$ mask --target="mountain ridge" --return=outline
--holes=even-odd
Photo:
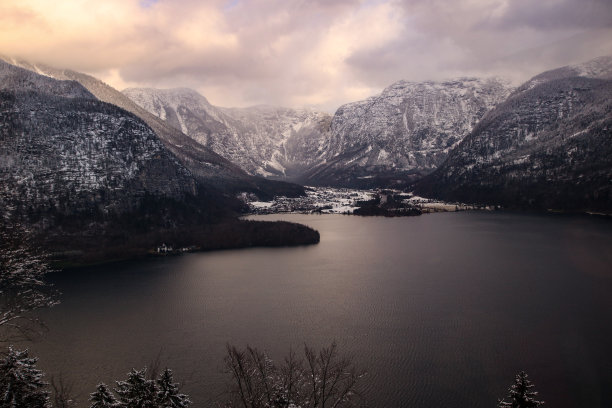
[[[114,105],[99,101],[81,85],[74,81],[55,80],[0,61],[0,83],[2,111],[0,155],[3,159],[0,173],[3,181],[1,197],[6,217],[27,220],[31,212],[16,211],[18,207],[29,206],[45,224],[56,215],[70,216],[81,212],[109,217],[132,211],[140,206],[144,196],[148,195],[180,200],[186,195],[196,196],[200,190],[191,173],[169,153],[149,127],[136,116]]]
[[[71,263],[94,262],[141,257],[163,241],[202,250],[251,246],[276,246],[312,244],[319,241],[319,234],[306,226],[288,223],[253,223],[239,220],[236,213],[245,206],[238,198],[201,182],[166,146],[144,120],[116,105],[101,101],[79,83],[72,80],[57,80],[0,60],[0,205],[2,222],[0,228],[23,228],[33,243],[52,254],[53,260]]]
[[[556,209],[574,211],[612,211],[612,162],[612,80],[607,79],[612,68],[612,57],[595,61],[601,66],[596,70],[581,70],[571,66],[545,72],[531,79],[521,86],[506,101],[490,111],[474,129],[449,155],[448,159],[433,173],[415,184],[415,193],[447,200],[496,204],[511,208],[534,209]],[[590,60],[579,67],[593,66]]]
[[[195,91],[183,88],[165,89],[143,88],[128,88],[123,92],[143,108],[161,118],[173,127],[181,129],[200,144],[207,146],[221,155],[238,164],[250,174],[289,180],[296,179],[299,174],[292,174],[292,169],[299,168],[305,160],[299,149],[313,138],[321,137],[325,129],[321,129],[320,123],[325,121],[329,114],[303,109],[295,109],[263,105],[245,108],[225,108],[211,105],[206,98]]]
[[[426,81],[422,82],[398,81],[385,88],[379,95],[341,106],[334,115],[330,129],[331,136],[323,149],[326,153],[325,160],[304,176],[306,180],[323,180],[331,184],[370,187],[377,184],[403,186],[407,180],[413,180],[432,171],[443,161],[447,154],[491,107],[505,99],[512,89],[507,82],[498,78],[460,78],[446,81]]]
[[[167,123],[139,106],[126,96],[95,77],[67,69],[58,69],[42,64],[35,64],[25,61],[4,57],[0,58],[9,63],[14,62],[18,66],[41,75],[62,80],[69,80],[78,82],[99,100],[118,106],[139,117],[153,129],[163,143],[200,182],[227,195],[227,200],[244,191],[256,194],[263,199],[269,199],[276,195],[297,196],[305,194],[303,188],[297,185],[270,180],[261,179],[247,174],[235,164],[224,158],[205,146],[195,141]]]
[[[341,106],[333,116],[316,111],[264,106],[244,108],[223,108],[212,105],[206,98],[192,90],[181,88],[166,90],[138,88],[127,89],[123,92],[140,106],[213,150],[239,164],[248,172],[274,178],[289,179],[305,184],[355,186],[389,182],[384,178],[412,179],[432,171],[443,159],[448,152],[488,109],[510,93],[512,87],[498,78],[486,79],[463,78],[444,82],[419,82],[399,81],[386,88],[380,95]],[[432,127],[426,125],[429,114],[441,116]]]

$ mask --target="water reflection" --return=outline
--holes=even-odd
[[[342,350],[354,354],[368,371],[367,394],[372,406],[451,407],[491,407],[503,395],[516,372],[526,369],[550,407],[612,406],[612,360],[607,349],[612,342],[612,254],[612,224],[595,219],[482,213],[431,214],[403,219],[287,215],[280,218],[307,224],[321,231],[321,243],[317,246],[276,249],[254,249],[196,254],[59,273],[53,279],[64,294],[61,305],[44,313],[50,332],[30,348],[41,357],[40,365],[52,374],[61,371],[73,380],[83,403],[98,382],[122,378],[130,368],[144,366],[160,354],[162,362],[175,370],[176,378],[185,383],[184,391],[204,407],[223,390],[224,377],[220,370],[226,342],[267,349],[273,358],[281,358],[291,346],[299,347],[305,342],[317,348],[336,340]]]

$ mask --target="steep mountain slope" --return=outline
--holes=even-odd
[[[612,211],[612,81],[608,79],[588,78],[589,74],[608,78],[612,59],[600,59],[578,66],[566,67],[538,75],[522,86],[506,101],[487,114],[474,130],[453,150],[444,164],[435,172],[416,185],[416,193],[452,200],[493,204],[523,208]],[[583,69],[594,66],[598,69]]]
[[[328,133],[332,115],[307,109],[294,109],[261,105],[248,108],[220,108],[220,110],[236,121],[237,125],[232,129],[235,134],[241,135],[246,144],[246,151],[259,151],[252,164],[253,172],[269,177],[285,177],[289,179],[299,179],[303,171],[319,160],[322,153],[322,147]]]
[[[325,153],[321,164],[306,172],[303,181],[318,184],[357,186],[369,186],[393,184],[429,173],[442,163],[448,153],[474,126],[487,111],[505,99],[511,90],[508,84],[498,79],[482,79],[464,78],[445,82],[425,82],[419,83],[400,81],[387,88],[378,96],[341,106],[336,112],[331,123],[331,134],[322,149]]]
[[[163,90],[147,88],[132,88],[122,91],[140,106],[219,154],[237,164],[247,172],[268,177],[280,177],[290,179],[299,177],[303,169],[316,160],[330,119],[328,114],[303,109],[299,110],[266,106],[257,106],[249,108],[222,108],[214,106],[203,96],[193,90],[184,88]]]
[[[111,218],[135,211],[146,201],[159,199],[180,201],[202,193],[191,173],[172,156],[146,124],[133,115],[115,106],[99,101],[81,85],[73,81],[58,81],[0,61],[0,171],[0,201],[5,219],[36,224],[43,229],[54,226],[59,218],[70,217],[75,221],[81,217],[88,220]]]
[[[246,191],[254,193],[263,198],[270,198],[275,195],[297,196],[304,193],[302,188],[296,185],[266,180],[248,175],[237,166],[219,155],[210,149],[187,136],[179,130],[139,106],[123,94],[94,77],[81,73],[69,70],[58,69],[40,64],[36,64],[4,57],[5,61],[39,74],[62,80],[69,80],[78,82],[100,100],[120,107],[142,119],[158,136],[165,146],[169,150],[189,169],[199,182],[234,195],[239,192]]]

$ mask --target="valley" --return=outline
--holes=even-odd
[[[190,89],[131,88],[120,92],[90,75],[9,58],[0,63],[0,81],[2,110],[0,155],[2,159],[0,197],[5,221],[32,227],[41,243],[57,254],[82,254],[84,259],[139,256],[159,244],[159,236],[205,237],[206,231],[224,235],[224,226],[234,231],[242,214],[286,212],[353,213],[391,215],[428,212],[489,208],[547,211],[612,213],[611,97],[612,57],[602,57],[584,63],[545,72],[516,87],[499,78],[462,78],[447,81],[397,82],[367,100],[345,104],[332,115],[313,110],[275,107],[223,108],[212,105],[205,97]],[[265,239],[238,239],[252,229],[244,225],[234,232],[235,246],[267,245]],[[182,245],[212,248],[233,246],[226,238],[219,246],[193,238],[199,242],[183,240]],[[293,243],[287,234],[284,243]]]
[[[51,378],[68,378],[78,394],[65,407],[86,406],[94,387],[101,381],[111,384],[131,367],[171,365],[197,406],[222,406],[226,379],[218,369],[231,343],[259,344],[274,357],[307,341],[319,348],[337,342],[369,371],[358,394],[374,406],[451,407],[486,407],[494,404],[508,378],[525,369],[536,374],[551,406],[568,408],[578,406],[607,407],[612,399],[607,347],[610,342],[610,257],[612,201],[612,57],[606,56],[542,72],[520,84],[495,76],[461,76],[449,79],[390,82],[377,94],[340,105],[333,114],[315,109],[266,105],[218,107],[193,88],[128,87],[121,91],[88,74],[10,57],[0,57],[0,234],[8,259],[0,261],[0,307],[0,317],[23,309],[10,296],[34,293],[33,309],[42,308],[37,293],[8,285],[13,277],[25,274],[25,282],[49,288],[41,279],[32,279],[20,256],[45,269],[49,263],[60,270],[47,276],[63,294],[59,306],[31,314],[49,324],[40,341],[20,340],[19,347],[32,349]],[[247,349],[265,370],[273,360]],[[0,334],[23,328],[0,323]],[[314,365],[325,359],[320,357],[307,356]],[[291,400],[271,406],[293,407]]]

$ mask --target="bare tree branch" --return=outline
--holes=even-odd
[[[243,351],[227,344],[226,370],[231,379],[229,391],[230,399],[226,404],[227,407],[240,406],[247,408],[288,408],[292,407],[313,408],[336,407],[336,408],[357,406],[360,395],[357,389],[358,383],[364,373],[357,370],[350,358],[338,356],[336,343],[332,343],[330,347],[322,348],[318,353],[304,345],[305,361],[297,358],[292,349],[281,366],[276,366],[265,353],[249,346]]]
[[[73,388],[73,383],[65,381],[61,372],[57,380],[53,377],[51,377],[51,385],[53,393],[54,408],[71,408],[76,406],[76,402],[74,399],[72,390]]]
[[[21,337],[29,338],[29,335],[36,332],[35,327],[43,327],[33,312],[39,309],[53,306],[58,303],[57,294],[44,280],[45,275],[51,270],[46,260],[46,255],[39,251],[35,251],[31,242],[28,231],[17,226],[9,227],[4,226],[0,231],[0,330],[0,341],[14,340]]]

